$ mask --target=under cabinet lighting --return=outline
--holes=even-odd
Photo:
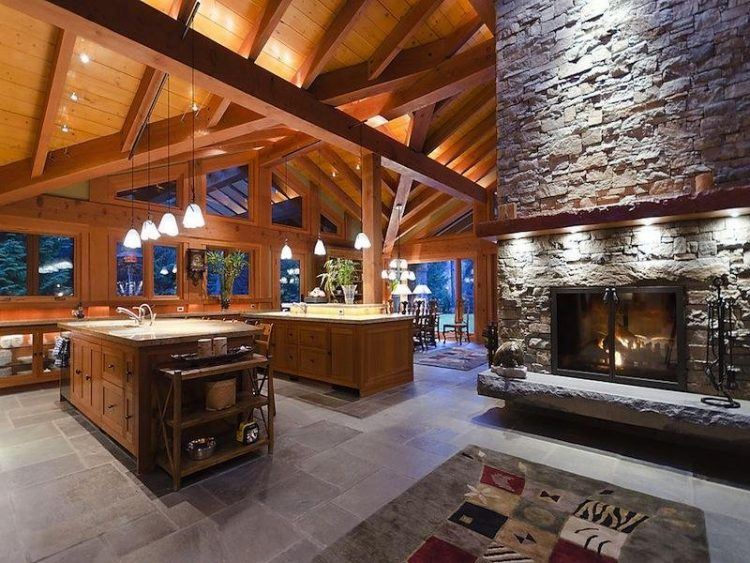
[[[734,209],[736,210],[731,210],[729,214],[731,218],[736,218],[740,217],[741,213],[740,210]]]

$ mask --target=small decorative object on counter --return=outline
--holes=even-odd
[[[319,304],[322,303],[328,303],[328,299],[325,292],[321,289],[319,287],[315,287],[304,299],[305,303]]]
[[[206,396],[206,410],[211,411],[217,411],[229,408],[236,404],[236,384],[235,379],[229,379],[225,380],[208,382],[205,384]]]
[[[187,443],[185,449],[191,459],[197,461],[208,459],[215,453],[216,445],[216,439],[213,437],[206,437],[192,440]]]
[[[213,341],[209,338],[204,339],[198,339],[198,357],[202,358],[213,357]]]
[[[212,348],[214,356],[222,356],[227,355],[228,345],[228,339],[225,337],[214,337],[212,340]]]
[[[260,429],[258,424],[254,421],[248,422],[241,422],[236,433],[236,440],[245,445],[249,445],[257,442],[260,436]]]
[[[524,364],[524,352],[523,347],[520,343],[513,341],[502,343],[495,353],[491,370],[497,374],[507,378],[517,378],[522,379],[526,377],[527,369]]]
[[[85,318],[85,312],[83,307],[82,302],[79,301],[74,309],[70,310],[73,317],[79,320],[81,320]]]

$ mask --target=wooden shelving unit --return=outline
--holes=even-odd
[[[225,364],[188,369],[166,368],[159,370],[159,374],[168,381],[164,394],[158,393],[161,440],[163,447],[156,462],[172,476],[174,490],[180,489],[182,478],[221,463],[266,447],[270,455],[273,450],[274,437],[273,428],[273,374],[268,359],[255,354],[251,359]],[[191,382],[227,379],[233,375],[238,383],[239,392],[236,405],[219,411],[209,411],[183,403],[185,385]],[[212,457],[202,460],[192,460],[184,456],[183,439],[204,427],[211,428],[218,445]],[[263,434],[256,443],[246,445],[236,441],[234,432],[239,422],[253,419],[256,409],[260,412]],[[213,426],[234,419],[233,423],[220,432],[213,432]],[[259,377],[258,368],[263,369],[263,375]],[[249,389],[241,388],[249,382]]]

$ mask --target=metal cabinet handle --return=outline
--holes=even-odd
[[[133,418],[133,415],[127,415],[123,418],[125,418],[125,420],[129,420]]]
[[[81,375],[82,371],[80,369],[76,369],[75,372],[76,375]]]
[[[115,364],[110,363],[110,364],[107,365],[107,369],[111,369],[110,370],[115,368]]]
[[[113,405],[109,405],[108,404],[107,409],[110,410],[116,407],[117,405],[115,404],[111,404]]]
[[[87,381],[91,380],[91,376],[90,375],[86,375],[85,377],[85,381],[86,379]]]

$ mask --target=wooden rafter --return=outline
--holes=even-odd
[[[227,99],[212,95],[209,100],[207,109],[209,113],[208,124],[209,127],[215,127],[219,123],[232,102]]]
[[[317,101],[307,92],[254,64],[249,64],[238,55],[229,51],[208,38],[191,31],[186,41],[179,41],[183,27],[168,16],[143,3],[133,3],[128,0],[111,0],[105,3],[94,0],[27,0],[21,4],[11,0],[0,0],[37,19],[58,24],[75,33],[91,39],[106,48],[128,53],[131,58],[177,76],[188,77],[194,62],[196,84],[251,110],[351,152],[357,151],[360,139],[365,150],[383,155],[383,164],[399,173],[412,173],[417,181],[467,201],[487,199],[482,187],[374,129],[365,126],[361,135],[356,131],[358,122],[346,114]],[[0,193],[6,198],[8,193],[24,187],[27,179],[15,177],[10,184],[0,175]]]
[[[389,256],[392,251],[396,240],[401,220],[408,201],[413,183],[413,179],[408,174],[402,174],[399,179],[393,206],[390,212],[386,233],[383,243],[383,253]],[[434,104],[417,111],[412,117],[408,134],[408,145],[415,150],[422,151],[434,110]]]
[[[66,78],[74,48],[76,39],[75,35],[61,28],[58,33],[54,56],[52,62],[52,69],[49,78],[44,106],[34,149],[31,173],[32,178],[38,176],[44,172],[50,142],[59,110]]]
[[[468,0],[474,9],[491,32],[495,35],[495,4],[494,0]]]
[[[381,75],[393,60],[418,30],[422,23],[426,21],[439,6],[443,0],[419,0],[411,6],[405,15],[401,17],[394,28],[376,50],[369,61],[369,79],[374,79]]]
[[[389,120],[453,96],[472,87],[492,81],[495,75],[495,45],[494,40],[488,40],[459,54],[443,62],[412,84],[393,93],[380,113]]]
[[[331,24],[322,37],[313,51],[307,57],[295,75],[293,82],[303,88],[308,88],[316,78],[335,51],[343,37],[348,34],[361,16],[371,0],[346,0],[335,16]]]
[[[495,119],[494,115],[489,115],[467,131],[462,134],[455,134],[448,140],[441,145],[431,156],[440,162],[446,164],[461,156],[465,152],[476,143],[490,136],[495,136]]]
[[[346,212],[355,217],[359,217],[361,213],[359,203],[353,199],[340,187],[327,176],[309,156],[304,155],[295,159],[295,165],[305,173],[310,178],[313,183],[317,184],[329,194]]]
[[[286,138],[276,142],[270,147],[261,151],[259,158],[260,165],[266,167],[275,166],[287,160],[291,160],[298,156],[303,155],[318,149],[322,145],[321,141],[302,133],[294,133]]]
[[[424,148],[424,152],[433,156],[433,151],[452,136],[471,115],[484,114],[486,113],[494,116],[496,102],[494,90],[494,85],[487,85],[462,100],[452,103],[458,107],[453,108],[453,113],[438,126],[435,127],[428,135]]]
[[[196,0],[173,0],[169,12],[170,17],[185,24],[193,8]]]
[[[407,49],[399,53],[383,73],[375,81],[369,78],[369,66],[367,62],[328,72],[319,76],[310,86],[310,90],[317,98],[330,104],[340,106],[357,100],[391,91],[405,85],[417,75],[429,70],[450,57],[468,41],[481,26],[481,20],[477,17],[462,25],[449,35],[427,44]]]
[[[166,74],[151,67],[146,67],[133,100],[131,104],[123,125],[121,132],[122,138],[122,152],[129,152],[133,147],[137,139],[139,132],[149,116],[150,110],[161,92],[164,78]]]
[[[246,58],[253,60],[257,59],[279,23],[283,15],[291,3],[291,0],[268,0],[265,7],[261,18],[258,24],[245,38],[240,48],[239,53]]]

